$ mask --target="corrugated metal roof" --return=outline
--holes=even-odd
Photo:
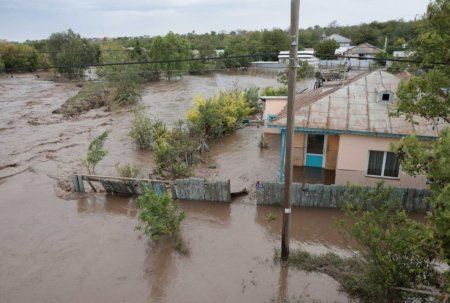
[[[344,52],[344,54],[375,54],[381,51],[379,48],[368,43],[364,43],[357,46],[351,48]]]
[[[400,79],[393,75],[384,71],[379,70],[370,73],[366,73],[346,81],[335,87],[324,87],[298,95],[296,99],[295,110],[295,127],[303,128],[344,131],[367,133],[377,133],[377,135],[406,135],[414,133],[419,136],[437,137],[440,130],[449,125],[443,122],[437,124],[420,117],[414,117],[415,124],[407,121],[404,116],[392,117],[389,114],[393,106],[393,102],[380,101],[380,93],[396,92]],[[286,106],[280,113],[277,118],[272,121],[273,125],[281,127],[286,126]]]
[[[350,39],[345,37],[338,34],[333,34],[323,39],[330,40],[334,40],[339,43],[350,43],[351,41]]]

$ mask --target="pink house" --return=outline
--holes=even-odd
[[[380,180],[384,180],[386,184],[398,187],[426,188],[426,179],[420,176],[412,177],[402,171],[396,155],[390,151],[390,145],[406,135],[415,134],[421,140],[434,140],[442,129],[449,124],[437,123],[418,117],[413,118],[415,123],[408,122],[404,117],[394,117],[389,114],[395,104],[397,87],[401,79],[385,71],[379,70],[363,74],[351,79],[326,85],[318,89],[297,95],[295,109],[294,157],[294,166],[301,167],[306,174],[320,173],[330,176],[327,183],[342,185],[351,184],[373,186]],[[265,97],[266,106],[264,116],[266,118],[264,132],[280,134],[281,144],[280,181],[283,180],[287,97]]]

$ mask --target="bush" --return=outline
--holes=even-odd
[[[245,98],[248,104],[253,110],[252,114],[262,114],[264,110],[264,109],[261,102],[259,98],[259,87],[254,87],[248,88],[244,90]]]
[[[220,92],[219,94],[207,99],[201,96],[197,96],[194,108],[187,113],[188,121],[208,139],[215,139],[223,137],[223,135],[234,131],[241,121],[252,113],[252,109],[248,103],[244,93],[236,90],[225,92]]]
[[[398,287],[417,289],[424,287],[439,287],[438,275],[433,264],[438,256],[439,251],[438,244],[433,237],[430,226],[418,223],[408,218],[404,210],[399,209],[400,201],[394,196],[391,188],[385,188],[381,182],[375,188],[367,192],[355,187],[347,196],[347,202],[344,209],[348,219],[340,223],[349,236],[359,244],[360,262],[364,265],[361,271],[355,273],[345,290],[351,295],[358,298],[363,302],[403,302],[416,299],[421,295],[398,291]]]
[[[276,88],[271,86],[268,87],[265,87],[262,93],[263,96],[287,96],[288,91],[287,86],[283,86],[285,85]]]
[[[178,121],[173,128],[155,141],[156,143],[153,156],[157,165],[157,169],[161,175],[163,170],[168,171],[172,174],[172,177],[180,177],[189,175],[189,166],[193,164],[193,156],[196,151],[196,149],[200,143],[201,139],[196,130],[189,125],[189,124],[182,121]]]
[[[143,188],[143,194],[137,198],[137,207],[141,208],[141,212],[139,216],[140,222],[136,229],[142,230],[154,240],[158,240],[162,236],[166,235],[177,238],[181,222],[186,218],[186,214],[180,209],[180,205],[174,201],[165,192],[163,195],[159,196],[149,188]]]
[[[164,137],[167,132],[166,126],[162,121],[158,120],[153,121],[148,117],[141,111],[137,110],[135,113],[130,134],[139,148],[143,149],[145,148],[154,147],[161,138]]]
[[[116,172],[118,176],[126,178],[138,178],[142,177],[142,171],[140,167],[134,164],[127,163],[123,165],[119,165],[121,164],[119,163],[115,165]]]

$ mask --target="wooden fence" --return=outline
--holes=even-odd
[[[181,200],[203,200],[210,201],[231,202],[230,180],[226,181],[219,181],[209,182],[204,179],[194,178],[190,178],[188,179],[177,179],[174,183],[172,187],[172,196]]]
[[[75,192],[85,192],[85,181],[91,187],[93,191],[96,191],[96,187],[91,182],[98,182],[108,194],[113,194],[138,195],[142,193],[142,187],[150,187],[159,195],[166,192],[170,186],[170,181],[160,180],[141,179],[135,178],[111,177],[107,176],[85,175],[76,174],[72,176],[72,180]]]
[[[98,182],[108,194],[140,195],[143,187],[150,187],[159,195],[170,191],[171,194],[174,199],[189,200],[201,200],[210,201],[231,202],[230,181],[218,181],[210,182],[200,178],[178,179],[174,181],[156,180],[144,179],[86,175],[76,174],[72,176],[72,180],[75,192],[85,192],[85,182],[91,187],[93,191],[97,191],[96,187],[91,182]]]
[[[350,187],[335,185],[309,184],[303,183],[292,183],[292,205],[302,207],[340,208],[344,202],[345,198],[349,191]],[[429,195],[429,191],[425,190],[410,188],[394,188],[392,195],[399,199],[402,207],[409,212],[425,212],[430,210],[430,205],[425,198]],[[256,201],[258,205],[279,205],[283,203],[284,189],[284,184],[269,182],[260,182],[256,191]],[[370,187],[364,187],[363,190],[368,191]]]

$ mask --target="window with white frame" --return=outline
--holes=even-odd
[[[399,161],[397,157],[394,153],[390,152],[382,151],[369,151],[369,159],[367,171],[367,175],[370,176],[397,178],[399,177]]]

